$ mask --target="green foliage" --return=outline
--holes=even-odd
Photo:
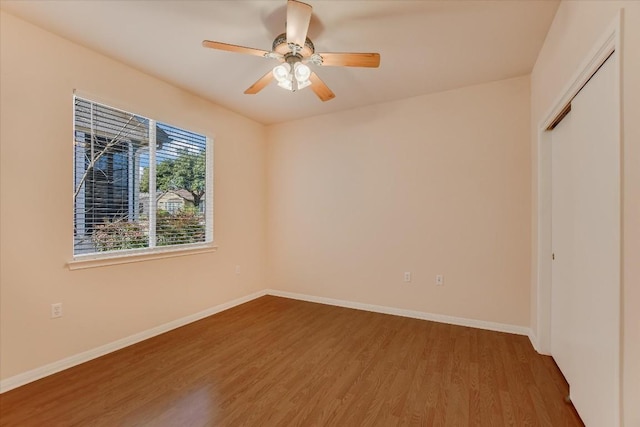
[[[160,162],[156,168],[156,189],[163,192],[172,191],[183,189],[188,191],[192,194],[194,206],[198,207],[205,192],[206,182],[206,161],[205,152],[194,153],[182,148],[178,153],[178,157]],[[149,170],[145,167],[140,184],[140,191],[145,192],[149,192]]]
[[[150,168],[146,167],[143,169],[143,173],[140,182],[140,191],[146,193],[150,192],[149,191],[149,169]]]
[[[205,242],[205,226],[203,216],[196,209],[192,208],[178,211],[174,214],[161,210],[157,212],[156,221],[156,246],[163,246]],[[148,235],[146,231],[147,223],[122,220],[118,220],[99,225],[92,235],[92,239],[98,251],[109,251],[142,248],[148,247]]]
[[[135,222],[130,222],[123,220],[118,220],[98,225],[92,236],[92,239],[98,251],[105,251],[129,249],[144,248],[148,246],[148,238],[143,227],[139,224]]]
[[[204,151],[196,153],[184,149],[179,151],[176,158],[164,160],[156,165],[156,190],[164,192],[185,190],[191,193],[193,197],[193,206],[179,211],[173,214],[163,210],[158,211],[156,217],[156,245],[161,246],[201,242],[205,241],[205,222],[203,216],[199,211],[199,206],[205,193],[206,179],[206,159]],[[132,221],[120,220],[106,223],[97,227],[93,234],[92,239],[98,251],[107,251],[140,248],[148,247],[147,221]],[[145,167],[140,182],[140,191],[149,193],[149,169]]]
[[[157,211],[156,226],[156,238],[158,246],[164,246],[178,244],[196,243],[205,241],[205,228],[203,216],[194,209],[185,209],[172,214],[163,210]]]

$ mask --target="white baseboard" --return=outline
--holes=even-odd
[[[80,364],[126,347],[161,334],[231,308],[260,297],[266,295],[266,290],[262,290],[246,296],[238,298],[202,311],[158,326],[81,353],[60,360],[0,381],[0,394],[5,392]]]
[[[330,298],[313,296],[271,289],[267,289],[265,294],[276,296],[343,307],[374,312],[437,322],[501,332],[530,336],[532,331],[528,327],[485,321],[457,317],[389,307],[335,299]]]
[[[530,328],[528,336],[534,349],[536,352],[541,353],[539,350],[538,338],[537,337],[533,331]]]
[[[223,311],[265,295],[269,295],[355,309],[394,315],[482,329],[528,336],[536,349],[537,340],[531,329],[526,327],[457,317],[369,304],[308,295],[271,289],[266,289],[233,300],[202,311],[158,326],[104,345],[63,359],[0,381],[0,394],[5,392],[115,351]]]

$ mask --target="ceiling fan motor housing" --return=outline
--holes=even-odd
[[[301,59],[311,56],[315,52],[315,48],[311,40],[307,37],[305,40],[305,45],[300,47],[295,45],[290,46],[287,42],[287,37],[286,33],[282,33],[275,38],[272,45],[272,51],[278,52],[286,57],[289,55],[287,54],[299,55]]]

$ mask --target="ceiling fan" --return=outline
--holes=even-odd
[[[256,94],[269,84],[274,79],[278,81],[278,86],[291,91],[295,91],[309,86],[322,101],[327,101],[332,99],[336,96],[323,81],[309,68],[308,63],[319,66],[378,67],[380,63],[380,55],[376,53],[316,53],[314,45],[307,35],[312,13],[312,6],[296,0],[288,0],[286,15],[286,32],[277,36],[273,42],[271,51],[206,40],[201,43],[204,47],[233,52],[241,53],[275,59],[282,62],[258,80],[246,90],[244,94]]]

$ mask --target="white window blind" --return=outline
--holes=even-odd
[[[74,104],[74,256],[136,252],[147,252],[169,247],[192,246],[211,242],[213,238],[212,191],[212,141],[205,136],[75,96]]]

